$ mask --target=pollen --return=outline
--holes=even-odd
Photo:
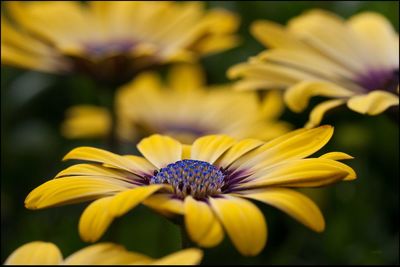
[[[189,194],[195,198],[200,199],[220,193],[223,186],[225,176],[222,171],[211,164],[203,161],[193,160],[182,160],[170,164],[156,172],[150,179],[150,184],[169,184],[172,186],[175,193],[178,197],[183,198]]]

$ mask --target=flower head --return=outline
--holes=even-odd
[[[151,72],[141,74],[129,84],[123,86],[117,91],[116,102],[116,110],[118,118],[118,133],[121,139],[133,141],[142,135],[147,136],[151,134],[158,133],[171,136],[183,142],[190,143],[200,136],[211,134],[226,134],[239,139],[250,137],[264,140],[268,140],[281,135],[289,130],[289,123],[277,120],[284,108],[280,94],[271,91],[260,103],[256,92],[232,92],[230,85],[206,86],[204,72],[198,65],[180,64],[171,68],[167,76],[167,83],[163,83],[159,75]],[[67,137],[74,138],[106,136],[108,132],[110,123],[110,117],[106,109],[95,106],[82,105],[70,108],[67,112],[67,118],[62,127],[63,134]]]
[[[127,251],[123,246],[111,243],[100,243],[83,248],[64,259],[58,247],[52,243],[40,241],[35,241],[23,245],[14,251],[5,261],[4,265],[136,265],[140,264],[145,265],[149,264],[154,265],[167,265],[171,264],[180,265],[189,265],[198,264],[201,260],[203,254],[201,250],[192,248],[179,251],[159,259],[153,259],[145,255],[139,253]]]
[[[285,89],[284,99],[290,109],[296,112],[300,112],[306,108],[311,97],[318,96],[334,98],[323,102],[316,106],[311,113],[307,127],[312,127],[319,124],[326,111],[346,103],[349,108],[361,114],[376,115],[381,113],[392,106],[398,106],[399,102],[398,92],[399,80],[399,41],[398,34],[383,15],[371,12],[366,12],[355,15],[346,21],[332,13],[320,10],[312,10],[289,21],[287,27],[268,21],[257,21],[251,27],[251,31],[256,38],[269,49],[250,59],[229,69],[228,74],[231,78],[243,78],[236,85],[237,89],[244,90],[267,89]]]
[[[256,255],[264,248],[267,237],[267,228],[263,214],[250,200],[257,200],[271,205],[285,212],[306,226],[317,232],[323,231],[325,226],[323,217],[317,206],[306,196],[292,189],[298,187],[319,187],[343,180],[351,180],[356,178],[355,172],[348,166],[336,160],[352,158],[348,155],[340,152],[330,152],[319,157],[307,158],[325,145],[333,135],[333,129],[330,125],[311,129],[299,129],[267,142],[251,139],[236,140],[226,135],[211,135],[198,138],[190,145],[184,145],[172,138],[160,135],[153,135],[143,140],[136,146],[144,157],[134,156],[121,156],[100,149],[89,147],[79,147],[68,153],[63,159],[77,159],[92,162],[88,164],[76,164],[60,172],[54,179],[39,186],[28,195],[25,201],[26,208],[37,209],[91,200],[95,200],[84,210],[79,223],[79,233],[85,241],[95,241],[99,239],[114,219],[123,215],[140,203],[142,203],[168,217],[181,216],[192,241],[203,247],[212,247],[221,242],[226,232],[239,252],[245,255]]]
[[[13,1],[5,4],[10,19],[5,19],[2,13],[1,30],[2,34],[1,59],[4,64],[53,73],[83,72],[98,80],[106,82],[117,79],[121,82],[131,79],[133,74],[144,69],[175,61],[192,61],[205,54],[221,51],[234,46],[238,43],[238,38],[233,35],[239,25],[239,17],[222,9],[205,10],[202,2],[190,2],[182,3],[162,1],[90,1],[83,3],[72,1],[49,1],[26,3]]]

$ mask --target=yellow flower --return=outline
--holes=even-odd
[[[244,255],[256,255],[264,248],[267,237],[267,229],[264,217],[258,208],[247,199],[258,200],[280,209],[314,231],[320,232],[324,230],[325,225],[323,217],[318,207],[308,197],[290,188],[303,187],[319,187],[343,180],[355,179],[356,175],[353,169],[337,160],[353,158],[347,154],[339,152],[330,152],[319,157],[307,158],[325,145],[333,135],[333,129],[330,125],[311,129],[299,129],[265,143],[256,139],[245,139],[238,141],[226,135],[210,135],[196,139],[192,145],[183,145],[171,137],[159,135],[152,135],[138,143],[137,148],[144,157],[134,156],[122,156],[103,150],[91,147],[79,147],[65,155],[64,160],[74,159],[94,162],[73,165],[57,174],[55,178],[39,186],[28,195],[25,201],[25,206],[30,209],[38,209],[91,200],[95,200],[84,210],[79,223],[79,232],[84,241],[93,242],[100,238],[114,219],[125,214],[136,206],[141,203],[168,217],[178,220],[182,218],[191,240],[202,247],[212,247],[222,242],[225,230],[237,250]]]
[[[235,14],[222,9],[205,10],[204,2],[189,2],[183,3],[160,1],[90,1],[84,4],[74,1],[49,1],[26,3],[11,1],[5,4],[10,21],[2,15],[1,28],[1,59],[4,64],[42,71],[61,73],[75,71],[84,72],[102,81],[108,81],[117,77],[121,80],[130,79],[137,71],[157,65],[174,61],[192,61],[203,55],[221,51],[237,45],[238,37],[232,34],[238,29],[239,19]]]
[[[14,251],[6,260],[4,265],[141,265],[167,265],[171,264],[178,265],[189,265],[198,264],[201,260],[203,253],[200,249],[193,248],[182,250],[159,259],[154,259],[139,253],[127,251],[123,246],[111,243],[100,243],[86,247],[76,252],[64,259],[58,247],[52,243],[39,241],[35,241],[23,245]]]
[[[252,33],[261,43],[270,48],[255,57],[250,58],[248,62],[239,64],[229,69],[227,74],[231,78],[244,78],[236,84],[236,88],[240,90],[271,89],[285,89],[285,101],[289,108],[296,112],[301,112],[306,108],[311,97],[318,96],[334,98],[323,102],[316,106],[311,113],[307,127],[312,127],[320,123],[325,112],[340,105],[345,104],[352,110],[362,114],[375,115],[380,114],[390,107],[399,105],[398,89],[399,81],[399,40],[398,35],[386,18],[377,13],[366,12],[355,15],[346,21],[332,13],[320,10],[312,10],[289,21],[287,27],[268,21],[258,21],[252,24],[251,29]]]
[[[121,139],[133,141],[142,135],[147,136],[154,133],[158,133],[171,136],[183,142],[191,143],[199,136],[210,134],[226,134],[239,139],[251,137],[266,140],[282,135],[290,129],[289,124],[278,120],[284,107],[281,97],[277,92],[270,92],[261,104],[255,92],[232,92],[231,86],[225,85],[206,87],[204,73],[198,65],[181,64],[171,68],[167,77],[168,85],[163,85],[158,74],[150,72],[141,74],[129,84],[122,87],[117,91],[116,100],[116,109],[119,120],[118,133]],[[62,127],[62,131],[65,137],[74,138],[106,136],[110,126],[110,116],[106,109],[95,106],[82,105],[70,108],[67,112],[67,118]]]

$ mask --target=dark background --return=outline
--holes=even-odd
[[[344,182],[325,188],[303,190],[317,202],[323,213],[326,221],[326,230],[321,234],[314,233],[281,212],[269,206],[256,204],[262,209],[268,224],[268,239],[266,247],[258,256],[249,258],[243,257],[235,250],[227,236],[221,245],[205,251],[204,264],[399,264],[399,126],[384,114],[372,117],[363,116],[343,108],[328,114],[323,123],[335,125],[335,135],[323,151],[342,151],[353,155],[356,159],[346,162],[356,170],[359,178],[351,182]],[[87,245],[79,239],[77,228],[79,217],[87,203],[35,211],[25,209],[23,203],[26,196],[34,188],[53,177],[58,172],[70,164],[61,162],[62,157],[71,149],[81,145],[104,146],[104,142],[97,140],[67,140],[60,135],[60,123],[63,119],[65,109],[73,105],[83,103],[97,104],[96,88],[92,82],[84,77],[73,76],[67,77],[46,74],[2,66],[1,71],[1,263],[15,249],[25,243],[36,240],[53,242],[59,246],[65,257]],[[225,73],[228,67],[264,50],[248,32],[250,23],[257,19],[267,19],[282,23],[308,9],[318,7],[333,11],[346,18],[358,12],[366,10],[379,12],[387,17],[398,31],[399,5],[397,1],[378,1],[372,2],[350,1],[297,1],[255,2],[214,1],[208,3],[210,7],[223,7],[240,14],[242,21],[239,33],[244,39],[240,47],[202,59],[210,83],[227,82]],[[140,206],[114,222],[101,240],[118,242],[131,250],[144,253],[154,257],[160,257],[180,249],[180,230],[172,223],[143,206]],[[308,110],[301,114],[294,114],[287,109],[282,117],[300,128],[307,119]],[[127,146],[126,151],[135,151]]]

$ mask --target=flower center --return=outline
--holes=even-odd
[[[188,195],[190,195],[198,199],[217,194],[221,192],[221,189],[224,184],[225,175],[218,169],[214,166],[204,161],[192,160],[183,160],[172,163],[161,169],[150,178],[150,184],[170,184],[173,188],[175,193],[178,197],[183,198]]]
[[[113,40],[115,41],[99,42],[95,42],[87,43],[86,42],[85,47],[88,53],[97,56],[112,52],[125,53],[129,52],[135,44],[133,41],[127,40]]]
[[[364,88],[369,91],[376,90],[385,90],[391,92],[395,91],[399,83],[399,69],[390,70],[372,70],[358,77],[357,82],[360,85]]]

